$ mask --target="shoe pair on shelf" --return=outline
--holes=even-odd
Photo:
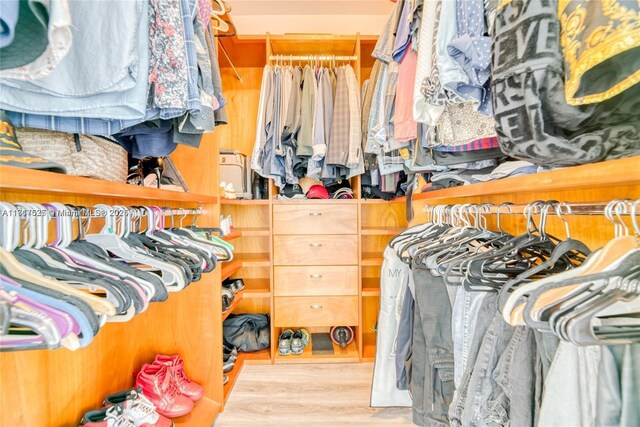
[[[183,370],[184,363],[180,356],[173,356],[157,355],[152,364],[144,364],[136,374],[135,387],[141,388],[145,396],[156,406],[158,413],[169,418],[179,417],[191,413],[195,401],[203,397],[204,391],[203,387],[189,379]]]
[[[224,216],[226,215],[221,215],[220,218],[220,227],[219,227],[222,231],[222,235],[225,236],[231,234],[231,233],[233,229],[233,225],[232,216],[230,215]]]
[[[222,182],[220,184],[220,195],[225,198],[230,199],[236,199],[236,193],[234,187],[232,183],[228,183]]]
[[[299,329],[295,331],[287,329],[280,334],[278,348],[279,355],[284,356],[291,354],[298,355],[303,353],[304,349],[308,344],[310,340],[310,333],[305,329]]]
[[[235,347],[231,348],[223,344],[223,373],[226,374],[234,369],[237,358],[238,352]]]
[[[81,426],[90,427],[171,427],[174,425],[171,420],[159,414],[153,403],[146,397],[142,393],[141,388],[135,388],[107,396],[103,403],[103,408],[85,413],[81,422]]]
[[[223,312],[227,310],[233,302],[236,294],[244,289],[244,284],[242,279],[229,279],[222,283],[222,310]]]

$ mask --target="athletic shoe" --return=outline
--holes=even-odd
[[[293,331],[290,329],[286,329],[288,330],[283,331],[279,339],[278,349],[279,355],[284,356],[291,354],[291,346],[293,335]]]
[[[301,329],[295,331],[292,337],[291,344],[291,353],[295,355],[302,354],[305,348],[309,341],[309,333],[305,329]]]
[[[300,185],[296,184],[286,184],[280,192],[279,197],[285,199],[305,199],[305,196]]]

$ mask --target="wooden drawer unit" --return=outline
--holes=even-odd
[[[275,205],[273,208],[273,233],[283,235],[312,234],[316,235],[335,234],[357,234],[357,205],[349,205],[327,204],[324,203],[320,204]]]
[[[275,310],[274,323],[275,327],[305,326],[309,327],[320,326],[326,326],[347,325],[352,326],[358,324],[358,296],[316,296],[314,297],[275,297]]]
[[[310,296],[325,295],[329,296],[344,295],[358,295],[358,268],[354,266],[305,266],[301,267],[274,267],[274,294],[276,297],[281,296]]]
[[[318,235],[316,236],[274,236],[274,265],[358,265],[358,239],[357,235]]]

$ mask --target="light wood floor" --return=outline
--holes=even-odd
[[[281,427],[296,426],[368,427],[381,426],[412,426],[410,408],[396,408],[374,409],[369,407],[371,378],[373,367],[372,362],[363,364],[281,365],[245,365],[226,405],[224,412],[219,415],[213,426],[217,427],[276,426]]]

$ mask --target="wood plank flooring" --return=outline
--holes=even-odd
[[[223,411],[217,418],[214,427],[279,426],[333,426],[366,427],[385,426],[412,426],[410,408],[369,408],[370,389],[373,367],[372,363],[361,364],[255,365],[245,365]]]

